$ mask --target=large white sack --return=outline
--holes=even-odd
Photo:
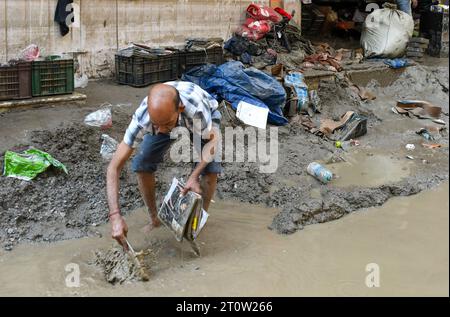
[[[361,38],[361,44],[364,50],[365,57],[372,57],[376,56],[381,57],[394,58],[403,56],[408,42],[413,33],[414,27],[414,22],[411,16],[401,11],[389,7],[381,9],[375,10],[366,17]]]

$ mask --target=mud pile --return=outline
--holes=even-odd
[[[423,100],[425,97],[427,101],[443,107],[444,111],[448,113],[449,76],[449,69],[446,67],[434,67],[418,65],[414,67],[408,67],[394,83],[387,87],[378,87],[378,94],[382,94],[400,99],[414,99]],[[442,100],[448,100],[444,104]]]
[[[105,185],[106,181],[105,174],[108,162],[103,159],[99,152],[102,141],[101,136],[103,132],[98,129],[80,123],[61,127],[53,131],[30,131],[27,144],[22,144],[10,150],[17,151],[33,146],[49,153],[65,164],[68,169],[68,174],[50,169],[38,176],[35,180],[28,182],[12,178],[0,177],[0,241],[7,251],[20,241],[52,241],[77,238],[89,235],[97,235],[96,226],[107,221],[107,206]],[[125,213],[142,205],[135,176],[129,169],[125,169],[121,177],[121,196],[120,203]],[[120,140],[120,134],[126,126],[123,122],[129,121],[124,115],[117,114],[117,120],[112,130],[105,132]],[[3,155],[0,155],[0,165],[3,166]]]
[[[337,188],[330,184],[324,186],[307,174],[306,167],[310,162],[318,160],[327,163],[342,162],[342,150],[335,148],[333,143],[304,131],[297,123],[279,129],[279,167],[275,174],[260,174],[255,164],[246,163],[225,165],[225,172],[218,185],[218,194],[221,198],[238,200],[251,203],[262,203],[270,207],[276,207],[282,210],[274,219],[269,228],[285,234],[292,233],[306,225],[331,221],[362,208],[383,205],[390,197],[411,195],[438,185],[442,181],[448,179],[448,150],[444,148],[422,155],[432,162],[416,166],[411,176],[396,182],[369,188],[356,184],[349,188]],[[410,131],[398,138],[392,136],[393,130],[387,130],[375,137],[373,128],[381,124],[384,120],[376,115],[373,102],[362,102],[359,98],[348,86],[344,80],[337,79],[332,81],[321,82],[318,92],[322,106],[322,113],[313,118],[318,122],[323,118],[338,120],[341,115],[350,110],[355,111],[368,117],[368,136],[362,138],[363,145],[367,140],[372,143],[369,148],[376,149],[378,143],[382,151],[393,154],[400,148],[404,148],[404,143],[414,138],[414,131]],[[445,68],[435,68],[413,67],[406,70],[404,74],[389,87],[381,87],[376,83],[368,87],[373,91],[394,101],[398,98],[425,98],[443,107],[444,112],[448,110],[448,73]],[[448,131],[439,142],[448,145]],[[385,111],[389,116],[389,107],[386,107]],[[320,194],[312,195],[313,191]],[[412,91],[420,88],[419,92]]]
[[[137,269],[135,264],[130,259],[128,255],[120,248],[116,247],[117,248],[112,248],[106,251],[95,251],[96,259],[94,263],[101,269],[105,276],[106,281],[112,284],[137,281],[139,280],[139,273]]]
[[[140,264],[140,268],[129,254],[125,253],[122,248],[116,247],[111,248],[111,249],[104,251],[99,250],[95,252],[95,259],[93,262],[103,273],[107,282],[113,284],[122,284],[126,282],[148,281],[151,271],[150,262],[154,261],[154,254],[149,251],[151,250],[142,251],[137,254],[137,257]]]
[[[157,257],[162,247],[161,240],[152,240],[149,244],[147,249],[139,251],[136,250],[136,256],[134,260],[131,254],[126,253],[121,247],[115,246],[105,250],[95,250],[93,259],[88,263],[97,268],[104,275],[106,282],[113,284],[121,284],[129,282],[148,281],[152,274],[152,268],[156,268],[158,264]]]

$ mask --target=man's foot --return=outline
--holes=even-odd
[[[142,232],[146,234],[147,234],[154,229],[160,227],[162,223],[161,223],[159,219],[155,218],[157,219],[152,219],[152,221],[141,229],[141,233]]]

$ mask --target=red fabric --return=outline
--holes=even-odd
[[[270,22],[266,20],[262,20],[258,21],[251,18],[247,18],[245,24],[248,28],[254,31],[256,31],[260,33],[264,33],[265,34],[269,32],[271,28]]]
[[[265,20],[261,20],[259,21],[252,18],[247,18],[245,24],[240,27],[236,32],[236,34],[249,39],[252,40],[258,40],[264,37],[271,29],[271,25],[269,21]]]
[[[272,8],[263,6],[256,4],[250,4],[247,9],[247,14],[256,20],[267,20],[271,21],[275,23],[278,23],[282,21],[282,17]]]
[[[285,17],[289,20],[293,19],[292,18],[292,15],[288,13],[288,12],[283,9],[279,7],[276,7],[274,10],[281,15]]]

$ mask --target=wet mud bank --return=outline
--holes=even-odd
[[[428,142],[414,132],[422,127],[432,125],[432,121],[400,116],[390,112],[396,101],[402,98],[427,100],[443,108],[442,119],[448,124],[448,67],[409,67],[390,87],[383,87],[372,80],[367,87],[378,97],[374,101],[364,102],[340,79],[321,83],[318,93],[321,100],[321,113],[314,116],[315,121],[326,118],[336,120],[347,111],[352,110],[368,117],[368,134],[360,138],[361,145],[345,151],[336,148],[333,142],[307,132],[294,120],[287,126],[278,128],[278,168],[275,173],[265,174],[260,172],[258,163],[223,163],[224,171],[219,180],[216,194],[218,199],[239,201],[254,204],[260,204],[280,210],[268,227],[279,233],[292,233],[310,224],[331,221],[362,208],[382,205],[393,196],[408,196],[436,186],[448,177],[448,133],[445,129],[437,141],[443,147],[431,150],[424,148],[421,143]],[[114,107],[113,114],[114,125],[111,130],[105,131],[85,126],[82,122],[66,124],[56,128],[29,132],[25,141],[9,149],[16,151],[32,146],[48,152],[67,166],[69,175],[48,169],[31,183],[11,178],[0,177],[0,244],[6,250],[10,250],[17,244],[23,242],[50,242],[90,236],[100,236],[97,226],[107,221],[107,210],[105,180],[107,162],[100,156],[101,134],[105,132],[119,141],[132,117]],[[138,190],[136,178],[128,163],[121,177],[120,203],[124,214],[143,206]],[[157,173],[158,198],[165,191],[172,177],[187,177],[192,168],[190,164],[178,164],[168,161],[161,165]],[[319,161],[331,169],[337,178],[325,186],[306,173],[306,166],[313,161]],[[416,150],[409,153],[404,146],[409,143],[415,144]],[[0,153],[0,165],[3,166],[3,153]],[[406,155],[413,156],[413,160],[407,159]],[[6,114],[0,119],[7,120]]]

